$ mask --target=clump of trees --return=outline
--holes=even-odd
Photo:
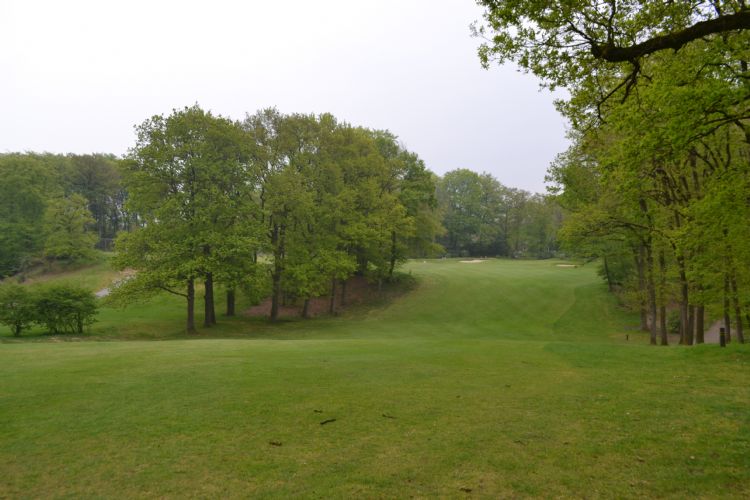
[[[270,274],[271,320],[277,319],[283,299],[304,301],[340,286],[354,273],[382,283],[393,275],[395,268],[410,254],[430,254],[439,248],[434,242],[441,226],[435,212],[435,179],[418,157],[401,146],[392,134],[339,123],[332,115],[283,115],[273,109],[263,110],[238,123],[193,106],[149,119],[137,128],[138,139],[122,166],[128,195],[127,208],[138,215],[139,227],[118,237],[116,264],[139,270],[135,276],[115,289],[113,300],[131,300],[164,290],[186,298],[186,330],[195,331],[196,282],[204,287],[204,327],[216,323],[215,290],[218,283],[226,290],[228,314],[234,311],[235,289],[257,287],[259,275]]]
[[[110,155],[64,155],[23,153],[0,154],[0,275],[0,279],[25,270],[40,260],[74,263],[89,259],[95,246],[109,249],[117,231],[130,227],[131,219],[124,211],[125,192],[120,181],[117,158]]]
[[[97,301],[92,292],[76,286],[64,285],[43,286],[35,289],[12,283],[0,285],[0,323],[9,326],[14,336],[20,336],[23,330],[27,329],[33,324],[37,324],[46,328],[49,333],[56,334],[74,333],[83,334],[85,328],[94,322],[98,307]]]
[[[559,201],[570,213],[560,235],[569,247],[602,260],[602,273],[612,290],[618,290],[641,314],[641,327],[650,332],[650,342],[667,344],[670,310],[676,305],[681,344],[702,343],[707,318],[720,317],[728,335],[744,342],[744,327],[750,322],[750,104],[750,12],[744,2],[573,2],[562,8],[542,3],[481,1],[486,8],[485,24],[476,30],[488,40],[480,53],[484,62],[512,60],[541,77],[546,85],[567,87],[571,97],[558,105],[571,124],[572,147],[559,157],[548,173]]]
[[[558,252],[557,232],[563,220],[563,212],[554,197],[531,193],[519,189],[506,187],[489,174],[480,174],[467,169],[458,169],[445,174],[437,183],[437,196],[445,232],[438,240],[452,256],[497,256],[517,258],[550,258]]]

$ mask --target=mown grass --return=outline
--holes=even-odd
[[[240,317],[190,339],[182,336],[182,302],[164,297],[132,309],[104,311],[90,338],[171,338],[167,341],[29,342],[0,344],[0,463],[0,497],[238,497],[606,497],[748,497],[750,493],[750,351],[745,347],[650,348],[644,335],[629,330],[638,320],[618,308],[590,268],[560,268],[553,262],[490,261],[477,265],[452,261],[418,261],[407,265],[421,286],[396,302],[351,310],[341,317],[270,324]]]

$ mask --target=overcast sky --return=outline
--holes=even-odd
[[[282,112],[329,112],[348,123],[392,131],[434,171],[441,174],[457,167],[490,172],[506,185],[543,193],[543,176],[552,158],[566,147],[564,120],[553,109],[553,95],[539,91],[536,79],[509,66],[482,70],[475,52],[479,42],[470,36],[469,23],[481,17],[482,10],[471,0],[234,0],[130,0],[126,1],[82,0],[0,0],[0,152],[33,151],[124,154],[134,141],[133,126],[151,116],[196,103],[216,113],[238,119],[261,108],[275,106]]]

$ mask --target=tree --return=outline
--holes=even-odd
[[[664,51],[677,51],[689,44],[711,38],[724,40],[750,28],[750,9],[743,2],[723,1],[670,2],[629,0],[603,2],[587,0],[570,1],[562,4],[516,0],[479,0],[479,4],[485,7],[485,25],[474,24],[474,32],[488,41],[480,48],[480,58],[486,67],[493,59],[502,62],[511,60],[540,77],[551,86],[576,87],[600,80],[614,70],[622,76],[615,89],[625,87],[628,92],[636,83],[646,58]],[[600,101],[612,95],[612,88],[599,95]]]
[[[22,331],[28,327],[34,320],[36,315],[36,311],[32,296],[25,287],[11,283],[0,285],[0,323],[4,324],[9,326],[14,336],[20,336]]]
[[[59,190],[54,171],[31,155],[10,154],[0,156],[0,233],[0,278],[11,275],[21,270],[28,261],[36,256],[43,247],[44,235],[41,230],[49,194],[54,194]]]
[[[136,143],[124,165],[124,177],[130,196],[127,207],[140,214],[144,226],[118,238],[116,262],[120,267],[133,267],[139,272],[114,292],[121,297],[132,299],[137,295],[167,291],[185,298],[187,307],[186,330],[195,332],[195,280],[204,278],[204,325],[209,326],[216,322],[213,292],[215,276],[229,277],[232,273],[226,268],[234,266],[238,253],[253,254],[259,244],[252,229],[253,193],[257,183],[251,145],[239,124],[204,111],[196,105],[176,111],[167,117],[155,116],[138,126]]]
[[[438,198],[443,214],[443,224],[446,229],[446,249],[456,255],[469,255],[472,251],[472,245],[480,232],[483,190],[479,174],[467,169],[458,169],[445,174],[441,180],[438,190]]]
[[[48,205],[44,218],[44,232],[45,236],[44,255],[49,259],[55,259],[76,262],[85,260],[93,256],[93,248],[97,239],[96,235],[88,230],[89,226],[93,225],[94,221],[87,207],[87,201],[83,196],[76,194],[66,197],[53,200]]]
[[[123,188],[117,159],[111,155],[93,154],[95,155],[67,155],[68,162],[63,172],[63,186],[68,194],[75,193],[79,194],[87,200],[89,210],[95,221],[96,233],[99,239],[98,246],[106,249],[119,230],[126,228],[130,221],[123,205],[127,194]]]

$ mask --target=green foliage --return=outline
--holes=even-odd
[[[116,166],[119,162],[113,156],[99,155],[63,155],[27,153],[0,154],[0,217],[0,278],[26,270],[40,261],[41,257],[60,258],[67,262],[86,260],[90,255],[89,247],[95,242],[100,248],[111,249],[111,240],[117,231],[129,226],[133,215],[125,213],[123,204],[127,195],[122,186]]]
[[[119,167],[121,161],[111,155],[93,154],[95,155],[67,155],[69,160],[64,171],[64,188],[68,194],[76,193],[86,198],[88,209],[94,219],[95,232],[99,239],[98,244],[100,248],[111,251],[110,240],[115,238],[118,231],[129,227],[131,220],[131,216],[125,212],[124,205],[127,195],[123,186]]]
[[[39,253],[44,241],[44,235],[40,230],[46,207],[48,194],[56,192],[55,173],[35,158],[27,155],[10,154],[12,155],[0,155],[0,225],[0,278],[13,274],[18,271],[31,259]]]
[[[505,187],[489,174],[478,174],[468,169],[458,169],[445,174],[438,184],[437,196],[445,230],[442,240],[449,253],[458,256],[502,256],[548,258],[553,256],[557,250],[556,234],[562,219],[562,213],[554,198],[531,194],[522,190]]]
[[[34,303],[33,297],[25,287],[10,283],[0,285],[0,324],[4,324],[10,327],[14,336],[20,336],[22,331],[28,327],[35,319],[37,310]]]
[[[98,311],[98,306],[96,298],[90,290],[72,285],[59,284],[57,285],[44,286],[34,291],[35,316],[34,321],[47,328],[50,333],[55,334],[74,333],[83,334],[85,327],[92,324]]]
[[[94,245],[98,237],[87,229],[95,222],[87,208],[87,200],[79,194],[74,194],[67,197],[51,200],[48,204],[44,217],[44,232],[45,236],[44,249],[44,254],[47,259],[53,259],[71,262],[80,262],[92,258],[94,254]]]
[[[571,98],[557,104],[572,125],[573,146],[551,166],[548,177],[560,204],[571,212],[561,233],[565,246],[589,257],[600,257],[610,265],[609,283],[624,285],[645,319],[651,317],[652,343],[656,342],[657,309],[679,301],[682,343],[692,343],[690,305],[731,316],[737,327],[750,304],[750,278],[748,271],[748,159],[750,148],[750,93],[748,65],[750,54],[750,18],[743,2],[604,2],[576,1],[560,6],[540,2],[480,1],[486,9],[484,25],[475,29],[488,38],[480,53],[483,62],[512,60],[541,77],[546,86],[566,85]]]

